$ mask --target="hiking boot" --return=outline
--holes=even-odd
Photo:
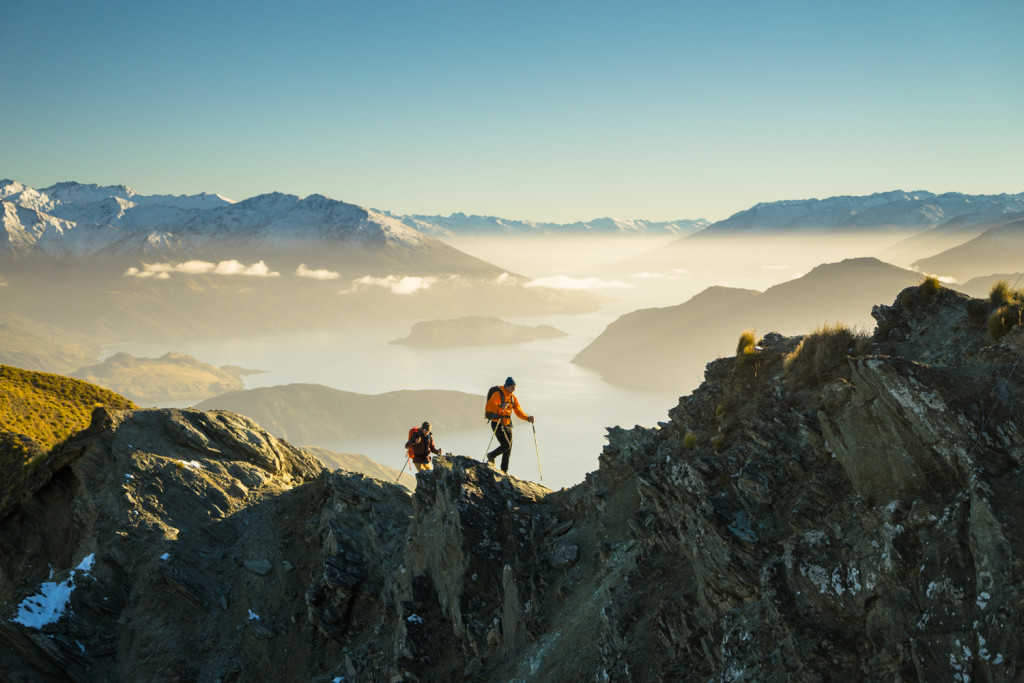
[[[495,459],[491,458],[487,458],[487,466],[492,469],[495,469],[496,467]]]

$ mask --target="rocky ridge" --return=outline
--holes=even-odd
[[[411,497],[398,487],[341,471],[327,472],[309,458],[233,413],[159,410],[95,414],[92,427],[50,452],[46,477],[34,478],[17,507],[0,518],[0,668],[7,680],[586,680],[1018,680],[1021,617],[1024,420],[1019,409],[1024,336],[1019,327],[994,346],[984,332],[990,304],[950,290],[911,287],[873,313],[878,325],[871,339],[852,339],[828,353],[823,340],[767,334],[752,353],[709,363],[703,383],[654,428],[610,429],[598,469],[577,486],[556,492],[510,477],[465,457],[439,458]],[[16,619],[47,582],[74,585],[62,615],[35,628]]]

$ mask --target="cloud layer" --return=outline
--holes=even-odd
[[[143,263],[142,269],[131,267],[126,271],[125,276],[142,278],[169,279],[172,273],[191,275],[204,275],[209,274],[230,276],[237,275],[253,277],[279,277],[281,273],[273,271],[262,261],[247,266],[236,260],[228,260],[215,263],[197,260],[191,260],[175,264],[169,263],[161,263],[155,264]]]
[[[405,276],[390,275],[385,277],[366,276],[353,280],[351,288],[341,293],[351,292],[364,287],[379,287],[398,295],[410,295],[420,291],[428,289],[437,281],[437,277]]]
[[[300,277],[319,280],[334,280],[340,278],[340,273],[323,269],[310,269],[304,264],[300,264],[296,271],[296,275]]]

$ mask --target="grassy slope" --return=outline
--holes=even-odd
[[[0,364],[0,431],[26,435],[47,449],[88,426],[93,408],[100,403],[115,409],[136,408],[135,404],[114,392],[83,381],[53,374],[25,370]]]

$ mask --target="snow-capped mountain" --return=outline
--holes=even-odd
[[[605,218],[564,224],[514,220],[491,216],[468,215],[459,212],[446,216],[411,215],[407,216],[393,215],[406,225],[426,234],[448,237],[456,236],[515,235],[566,235],[589,234],[616,235],[675,235],[681,237],[699,232],[711,223],[705,219],[681,220],[662,222]]]
[[[726,235],[739,233],[806,232],[821,230],[838,232],[883,231],[906,233],[920,232],[953,221],[964,224],[988,221],[1001,214],[1014,213],[1024,210],[1024,194],[968,195],[957,193],[936,194],[924,191],[906,192],[898,190],[864,196],[837,196],[824,199],[789,200],[759,204],[707,227],[700,236]]]
[[[212,248],[244,245],[248,249],[280,249],[338,245],[398,245],[414,249],[443,245],[387,215],[318,195],[303,198],[274,192],[236,203],[214,194],[186,195],[140,195],[128,187],[62,183],[38,191],[11,180],[0,181],[0,199],[3,203],[0,255],[22,256],[32,254],[55,256],[81,256],[101,253],[150,255],[163,253],[169,244],[182,253],[199,253]]]

